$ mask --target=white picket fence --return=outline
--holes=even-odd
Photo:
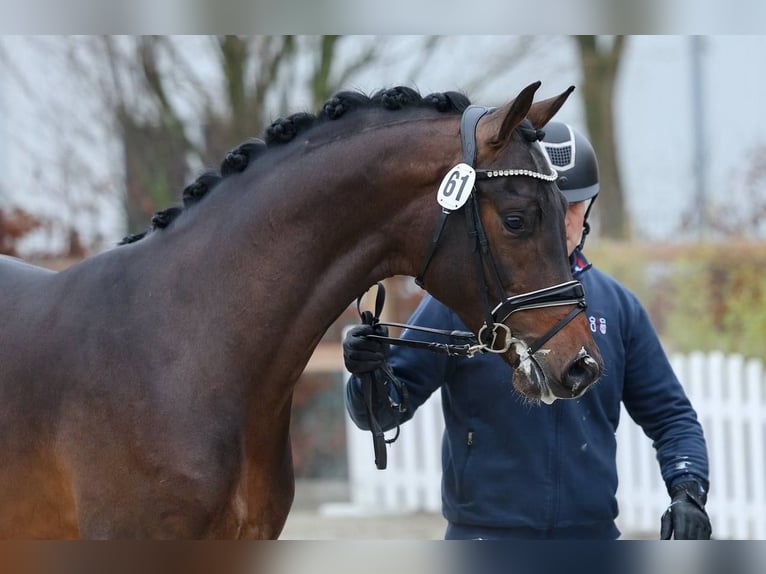
[[[671,362],[698,414],[708,443],[711,472],[711,491],[707,507],[713,524],[714,537],[720,539],[766,539],[766,392],[763,365],[759,360],[745,360],[742,356],[695,352],[688,355],[673,354]],[[441,439],[443,424],[440,393],[435,393],[403,428],[401,436],[388,450],[388,469],[381,471],[375,468],[370,433],[359,430],[347,417],[347,443],[350,489],[350,502],[323,505],[322,512],[354,515],[441,511]],[[668,504],[668,498],[651,443],[624,410],[617,434],[618,447],[617,460],[620,481],[617,495],[620,511],[618,525],[624,534],[654,536],[659,530],[659,518]]]

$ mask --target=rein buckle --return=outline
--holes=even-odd
[[[483,343],[484,334],[488,326],[486,323],[479,329],[478,336],[479,344],[474,346],[485,352],[500,354],[506,353],[510,348],[513,342],[513,337],[510,328],[503,323],[493,323],[492,328],[492,338],[489,344]],[[504,331],[505,339],[505,345],[501,348],[497,349],[495,346],[499,332],[500,330]]]

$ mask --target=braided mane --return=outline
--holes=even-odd
[[[417,107],[432,109],[442,113],[461,113],[470,103],[469,99],[461,93],[452,91],[421,96],[416,90],[403,86],[380,90],[371,96],[356,91],[342,91],[331,97],[322,107],[317,115],[301,112],[274,121],[265,131],[263,139],[249,139],[226,154],[218,170],[208,169],[184,189],[182,195],[182,204],[155,213],[146,231],[124,237],[117,245],[123,245],[133,243],[154,232],[168,227],[191,206],[198,203],[227,176],[244,171],[254,160],[269,149],[288,143],[298,135],[321,123],[336,120],[355,110],[378,108],[393,111]]]

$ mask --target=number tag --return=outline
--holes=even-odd
[[[437,202],[444,208],[451,211],[457,210],[465,204],[473,190],[476,175],[474,169],[466,163],[459,163],[448,172],[442,181],[437,196]]]

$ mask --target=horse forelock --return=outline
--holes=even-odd
[[[186,209],[198,203],[226,177],[246,170],[263,152],[291,143],[299,135],[345,117],[353,116],[364,122],[367,116],[350,112],[373,110],[430,110],[447,114],[461,114],[470,104],[469,97],[459,92],[453,91],[434,93],[423,96],[415,89],[403,85],[391,88],[382,89],[370,96],[358,91],[340,91],[327,100],[316,115],[304,112],[300,112],[275,120],[266,128],[263,139],[249,139],[227,153],[222,162],[219,170],[206,170],[182,191],[182,206],[175,206],[155,213],[149,228],[143,232],[125,236],[118,245],[133,243],[158,230],[168,228]],[[348,123],[349,132],[357,128],[354,124]]]

